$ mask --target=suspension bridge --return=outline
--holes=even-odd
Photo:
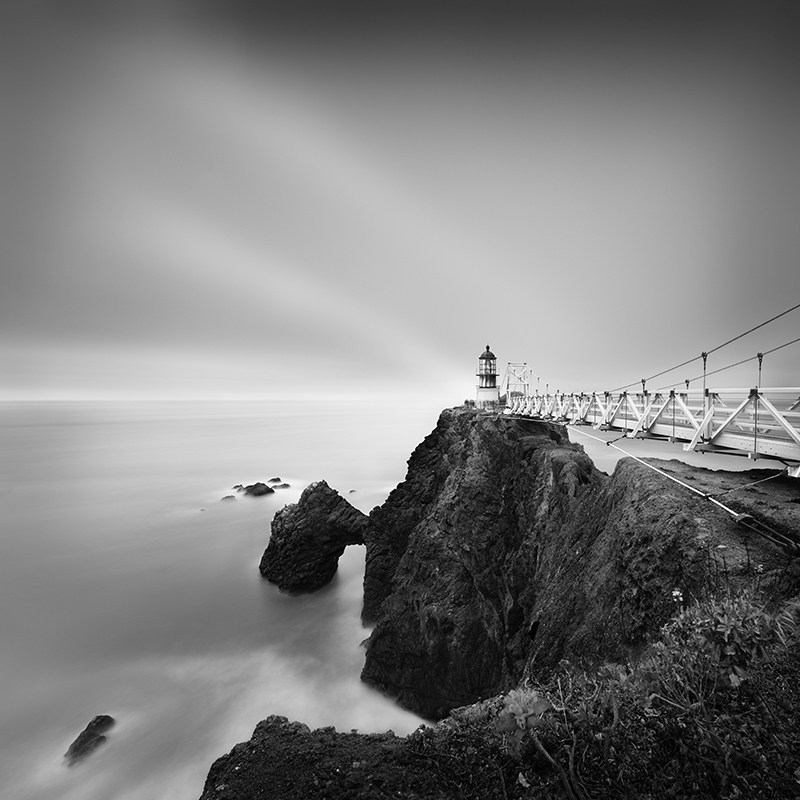
[[[746,359],[710,372],[706,370],[709,355],[800,307],[800,303],[694,358],[643,379],[611,391],[595,392],[557,392],[531,390],[531,372],[524,362],[510,362],[504,378],[506,404],[503,413],[621,433],[620,438],[661,440],[682,444],[684,450],[742,456],[752,459],[770,459],[782,462],[791,477],[800,477],[800,387],[760,387],[763,356],[799,342],[800,337]],[[758,359],[758,386],[745,388],[711,388],[706,383],[711,375]],[[682,389],[675,388],[680,382],[649,391],[646,383],[702,359],[703,374],[685,381]],[[702,389],[689,390],[691,382],[702,379]]]

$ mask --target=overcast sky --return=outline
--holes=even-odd
[[[500,362],[525,361],[552,388],[588,391],[616,388],[693,357],[800,302],[800,29],[791,5],[763,4],[647,4],[649,15],[609,3],[459,3],[390,4],[195,2],[49,2],[0,0],[0,192],[0,397],[254,397],[411,391],[455,403],[474,394],[476,358],[488,342]],[[800,337],[800,309],[710,357],[711,370]],[[764,358],[764,385],[800,385],[799,343]],[[716,377],[718,387],[756,385],[754,362]],[[649,385],[694,377],[702,367],[696,363]]]

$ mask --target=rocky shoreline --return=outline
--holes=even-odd
[[[638,658],[676,611],[675,592],[688,599],[704,596],[723,576],[732,589],[751,581],[757,565],[760,586],[790,597],[800,592],[800,569],[783,552],[743,528],[713,504],[636,461],[624,458],[610,477],[598,471],[580,446],[570,442],[563,426],[486,414],[463,408],[443,411],[433,432],[416,448],[409,461],[406,479],[367,518],[322,482],[306,490],[298,503],[277,514],[272,537],[260,571],[284,589],[307,592],[330,581],[345,545],[366,543],[363,620],[375,626],[368,640],[362,679],[422,716],[451,726],[460,708],[491,704],[514,687],[548,680],[568,661],[589,670],[606,662],[628,663]],[[414,754],[416,745],[394,738],[307,730],[303,725],[272,717],[259,725],[253,738],[213,764],[202,798],[389,797],[450,797]],[[786,535],[800,531],[800,489],[796,480],[780,477],[755,485],[776,471],[716,472],[669,461],[657,465],[709,494],[723,494],[730,508],[759,516]],[[501,797],[519,796],[503,783]]]

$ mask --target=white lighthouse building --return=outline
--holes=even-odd
[[[479,356],[476,374],[478,378],[478,384],[476,388],[476,407],[481,408],[493,408],[499,404],[499,389],[497,385],[497,360],[487,344],[485,351]]]

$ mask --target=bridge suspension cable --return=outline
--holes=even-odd
[[[705,360],[707,356],[713,353],[795,310],[800,308],[800,302],[792,307],[784,311],[717,346],[694,357],[672,367],[661,371],[647,378],[621,386],[611,390],[612,392],[621,391],[642,384],[701,359]],[[795,342],[790,342],[766,352],[772,352]],[[730,365],[724,369],[730,368],[737,365]],[[743,363],[751,359],[747,359],[738,363]],[[768,354],[762,352],[762,356]],[[671,385],[677,385],[677,382]],[[707,375],[712,373],[704,373]]]
[[[750,357],[706,373],[705,377],[707,377],[740,365],[757,359],[761,360],[765,356],[790,345],[800,342],[800,337],[778,346],[762,352]],[[669,389],[684,381],[676,381],[674,383],[660,387],[654,391],[661,391],[665,389]],[[699,375],[687,380],[689,382],[703,378],[705,375]]]
[[[587,433],[576,426],[570,425],[564,425],[569,429],[616,449],[624,455],[631,458],[666,478],[684,487],[695,494],[715,505],[733,517],[736,523],[741,525],[782,549],[787,556],[795,558],[800,556],[800,543],[788,536],[774,529],[762,521],[754,519],[750,514],[737,512],[724,504],[710,494],[703,492],[686,482],[668,473],[645,460],[617,446],[613,441],[607,441]],[[764,480],[770,480],[788,473],[785,469]]]
[[[773,317],[741,334],[714,348],[706,352],[710,354],[745,336],[785,315],[798,308],[800,308],[800,302],[791,308]]]

